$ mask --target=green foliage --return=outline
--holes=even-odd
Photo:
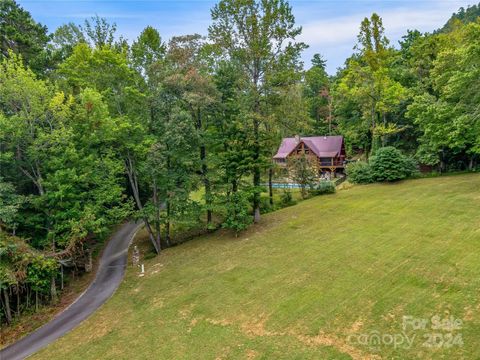
[[[142,96],[136,84],[139,79],[139,75],[128,65],[126,54],[117,51],[113,48],[106,46],[99,48],[93,49],[85,43],[81,43],[74,47],[72,55],[63,62],[59,67],[58,73],[65,79],[65,86],[77,93],[82,89],[89,88],[93,88],[100,92],[105,99],[108,105],[112,115],[136,114],[138,116],[147,110],[138,106],[143,100]]]
[[[474,21],[479,6],[463,9],[447,23],[445,31],[427,35],[412,29],[402,39],[399,50],[389,45],[381,18],[376,13],[362,21],[355,52],[333,78],[325,70],[326,59],[314,54],[311,68],[304,72],[300,56],[306,45],[297,41],[302,29],[296,25],[291,6],[284,0],[221,0],[213,9],[208,41],[199,34],[173,36],[168,44],[163,43],[158,31],[148,25],[130,46],[122,37],[116,38],[116,26],[97,16],[80,25],[70,23],[59,27],[51,36],[12,0],[5,0],[0,3],[0,233],[2,237],[0,275],[2,286],[21,285],[23,302],[32,288],[46,294],[57,271],[54,258],[76,260],[114,225],[132,214],[145,222],[150,239],[157,252],[170,245],[170,232],[221,226],[239,232],[251,224],[251,217],[280,207],[262,194],[261,180],[274,167],[270,161],[282,137],[298,133],[323,134],[337,132],[345,136],[348,155],[372,156],[369,163],[357,162],[346,166],[351,182],[393,181],[414,175],[416,162],[395,148],[414,154],[421,163],[438,166],[438,170],[478,168],[480,149],[479,93],[480,24]],[[333,193],[335,186],[324,181],[313,190],[317,174],[304,156],[291,163],[294,181],[300,184],[303,198],[312,193]],[[285,206],[295,203],[288,189],[281,196],[280,205]],[[204,198],[192,200],[192,193],[202,190]]]
[[[240,73],[243,114],[246,120],[244,126],[248,126],[246,143],[252,154],[251,169],[253,176],[253,189],[259,189],[262,170],[268,166],[271,153],[270,144],[281,127],[275,122],[269,121],[269,114],[273,119],[278,113],[278,108],[290,104],[289,100],[285,95],[290,87],[296,85],[294,80],[299,78],[298,73],[300,62],[300,53],[307,46],[295,40],[301,33],[301,27],[296,26],[292,9],[286,1],[266,0],[262,1],[250,0],[222,0],[211,10],[212,22],[209,28],[209,35],[214,51],[220,57],[227,56],[235,64]],[[255,221],[258,221],[260,210],[260,193],[255,190],[252,198]]]
[[[332,120],[332,98],[330,92],[330,81],[325,69],[326,61],[322,58],[320,54],[315,54],[312,60],[312,67],[305,72],[305,76],[304,95],[306,99],[310,117],[315,121],[312,126],[315,134],[327,134],[331,132],[331,128],[329,124]]]
[[[373,155],[369,163],[372,173],[373,179],[380,182],[385,181],[397,181],[412,176],[416,170],[416,163],[404,155],[397,149],[391,146],[389,147],[385,147],[378,149],[374,156]]]
[[[477,17],[478,5],[465,9],[460,9],[445,26],[443,30],[432,34],[423,34],[415,30],[409,31],[402,39],[399,50],[389,47],[380,18],[375,14],[362,22],[355,54],[347,60],[345,67],[338,72],[333,91],[335,102],[335,120],[339,130],[345,137],[349,152],[360,150],[363,154],[372,155],[378,147],[392,145],[413,154],[423,164],[437,167],[437,171],[473,169],[479,158],[479,146],[478,95],[479,79],[478,46],[480,35]]]
[[[275,210],[275,207],[270,204],[270,200],[269,196],[264,196],[262,193],[262,196],[260,198],[260,209],[262,214],[267,213],[268,213]]]
[[[462,7],[455,13],[454,13],[443,27],[438,32],[448,32],[452,31],[457,27],[459,27],[459,23],[463,23],[466,24],[472,22],[476,22],[480,16],[480,4],[468,5],[466,9]]]
[[[86,41],[85,35],[83,33],[81,27],[71,22],[66,24],[59,26],[52,35],[52,39],[49,45],[56,54],[60,61],[64,61],[67,57],[71,55],[75,46]]]
[[[80,239],[91,233],[102,233],[112,223],[124,217],[126,213],[123,208],[122,168],[114,158],[111,151],[101,148],[111,144],[113,125],[108,116],[108,111],[100,94],[92,90],[84,90],[77,99],[52,90],[49,84],[36,78],[30,70],[24,68],[16,56],[1,63],[4,70],[0,76],[2,103],[2,108],[8,116],[0,120],[2,131],[0,135],[6,153],[16,153],[15,157],[4,158],[9,167],[17,171],[17,179],[21,192],[27,182],[35,186],[37,191],[29,196],[29,211],[35,211],[39,216],[30,216],[30,225],[22,224],[19,229],[20,233],[34,230],[39,245],[47,243],[38,239],[43,236],[55,239],[56,244],[64,247],[73,239]]]
[[[347,60],[347,65],[335,85],[334,96],[339,103],[338,109],[347,110],[347,114],[340,112],[339,127],[353,128],[353,133],[357,136],[360,132],[363,141],[356,141],[365,152],[373,153],[381,140],[383,147],[390,136],[399,132],[403,129],[393,121],[394,113],[398,106],[408,98],[408,91],[400,82],[395,79],[396,75],[390,68],[394,60],[394,50],[388,46],[389,42],[385,36],[382,20],[375,12],[370,18],[365,18],[362,22],[356,48],[359,52]],[[352,120],[350,114],[355,110],[355,123],[349,124]],[[360,119],[357,115],[362,114]],[[351,139],[347,138],[347,143]]]
[[[363,184],[371,183],[375,181],[372,171],[371,166],[367,163],[363,161],[350,162],[352,163],[347,164],[346,169],[346,173],[348,177],[348,180],[352,182],[352,183]]]
[[[312,189],[311,189],[310,193],[314,195],[319,195],[332,194],[336,192],[336,187],[334,182],[330,181],[326,181],[322,180]]]
[[[20,56],[25,62],[29,66],[38,73],[45,72],[46,59],[47,57],[45,47],[49,39],[47,32],[47,28],[34,20],[29,13],[22,8],[13,0],[2,0],[0,3],[0,60],[10,57],[9,51]]]
[[[13,185],[10,183],[3,182],[2,176],[0,179],[0,231],[2,231],[2,228],[6,228],[7,230],[14,229],[18,226],[18,212],[22,204],[25,200],[23,196],[17,194]]]
[[[99,48],[103,47],[116,48],[117,50],[125,48],[125,41],[121,36],[117,43],[115,41],[116,23],[110,24],[107,19],[96,16],[89,19],[85,20],[83,25],[78,25],[72,22],[59,26],[51,36],[51,40],[48,46],[48,50],[52,59],[51,60],[55,67],[64,62],[67,58],[71,56],[75,47],[80,44],[86,44],[93,48]]]
[[[293,198],[292,192],[288,189],[284,189],[282,193],[281,194],[281,205],[284,207],[291,206],[296,204],[296,202]]]
[[[418,149],[417,156],[421,161],[431,165],[440,164],[440,170],[444,170],[446,162],[460,154],[468,159],[470,168],[474,158],[480,156],[480,120],[478,116],[478,104],[480,100],[480,96],[477,90],[480,85],[480,58],[479,53],[480,23],[471,23],[467,25],[460,26],[445,34],[435,35],[438,40],[436,59],[432,63],[430,74],[432,91],[422,91],[415,97],[413,102],[408,108],[407,117],[413,120],[422,133],[419,138],[420,144]]]
[[[55,276],[58,265],[54,260],[39,256],[31,258],[32,259],[27,267],[27,276],[26,281],[32,288],[35,291],[46,294],[49,294],[50,290],[52,276]]]
[[[291,159],[288,165],[294,181],[300,185],[301,193],[303,198],[307,197],[309,189],[312,189],[317,177],[315,169],[310,159],[304,155],[302,156]]]
[[[236,235],[241,231],[246,229],[252,222],[252,218],[249,212],[249,197],[247,193],[243,192],[236,192],[227,196],[225,204],[226,212],[226,216],[222,223],[222,227],[234,230]]]
[[[22,286],[26,285],[30,286],[32,290],[49,295],[52,278],[57,274],[58,264],[55,259],[47,257],[39,252],[33,249],[23,240],[6,234],[0,231],[0,288],[5,289],[12,285]]]
[[[162,42],[160,35],[157,30],[150,26],[147,26],[139,36],[137,40],[133,42],[131,49],[131,54],[132,64],[138,69],[136,70],[147,75],[151,70],[150,68],[164,57],[166,50],[165,46]]]
[[[420,176],[418,161],[413,157],[404,155],[404,164],[407,178],[414,178]]]
[[[92,46],[100,48],[106,46],[111,46],[114,44],[115,36],[116,29],[117,27],[115,23],[112,24],[108,23],[107,19],[99,17],[98,14],[90,19],[85,20],[84,25],[82,29],[85,35],[85,38],[89,39]]]
[[[0,290],[6,289],[10,286],[18,284],[19,280],[17,275],[19,268],[25,256],[25,252],[20,253],[18,244],[21,243],[14,238],[15,237],[9,235],[2,231],[0,231]],[[21,249],[25,250],[26,246]]]

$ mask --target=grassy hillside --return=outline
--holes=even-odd
[[[318,197],[265,216],[261,223],[238,238],[222,232],[202,237],[163,252],[160,256],[146,261],[146,277],[138,277],[138,269],[130,268],[122,286],[110,301],[77,329],[39,353],[34,359],[362,359],[414,359],[479,359],[480,352],[480,175],[462,175],[457,176],[407,181],[399,184],[358,186],[330,196]],[[431,317],[436,315],[443,319],[451,316],[462,321],[461,328],[454,331],[432,330]],[[402,328],[404,316],[429,320],[425,329]],[[444,342],[439,348],[427,347],[430,333],[437,333]],[[400,341],[403,332],[413,342],[409,349],[406,342],[396,346],[390,343],[390,335]],[[377,346],[372,341],[375,334],[382,336],[381,344]]]

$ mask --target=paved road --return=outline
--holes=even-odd
[[[94,281],[82,295],[70,306],[51,321],[27,336],[0,351],[0,360],[12,360],[23,359],[31,355],[71,330],[83,321],[104,303],[115,291],[121,282],[124,274],[127,263],[128,247],[139,225],[134,223],[127,223],[120,228],[113,236],[108,243],[103,253],[97,273]]]

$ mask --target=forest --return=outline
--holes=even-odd
[[[302,64],[301,53],[308,45],[297,40],[303,29],[295,21],[291,7],[286,0],[221,0],[212,9],[208,35],[190,34],[164,39],[152,25],[145,28],[136,39],[126,39],[117,32],[116,25],[97,15],[81,24],[67,23],[51,32],[13,0],[0,1],[0,300],[2,325],[57,300],[66,281],[75,274],[91,270],[93,257],[114,227],[128,219],[143,220],[155,253],[175,244],[175,234],[193,229],[211,231],[220,228],[242,231],[275,207],[273,193],[267,189],[277,171],[271,159],[283,137],[296,135],[344,135],[348,157],[366,165],[379,149],[394,148],[422,170],[434,172],[478,171],[480,163],[480,5],[459,9],[442,28],[427,34],[411,29],[394,45],[386,36],[381,16],[372,13],[359,24],[358,40],[352,54],[334,76],[328,76],[320,48],[309,64]]]

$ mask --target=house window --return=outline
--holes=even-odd
[[[320,158],[320,164],[325,166],[326,165],[331,165],[331,158],[327,158],[324,157]]]

